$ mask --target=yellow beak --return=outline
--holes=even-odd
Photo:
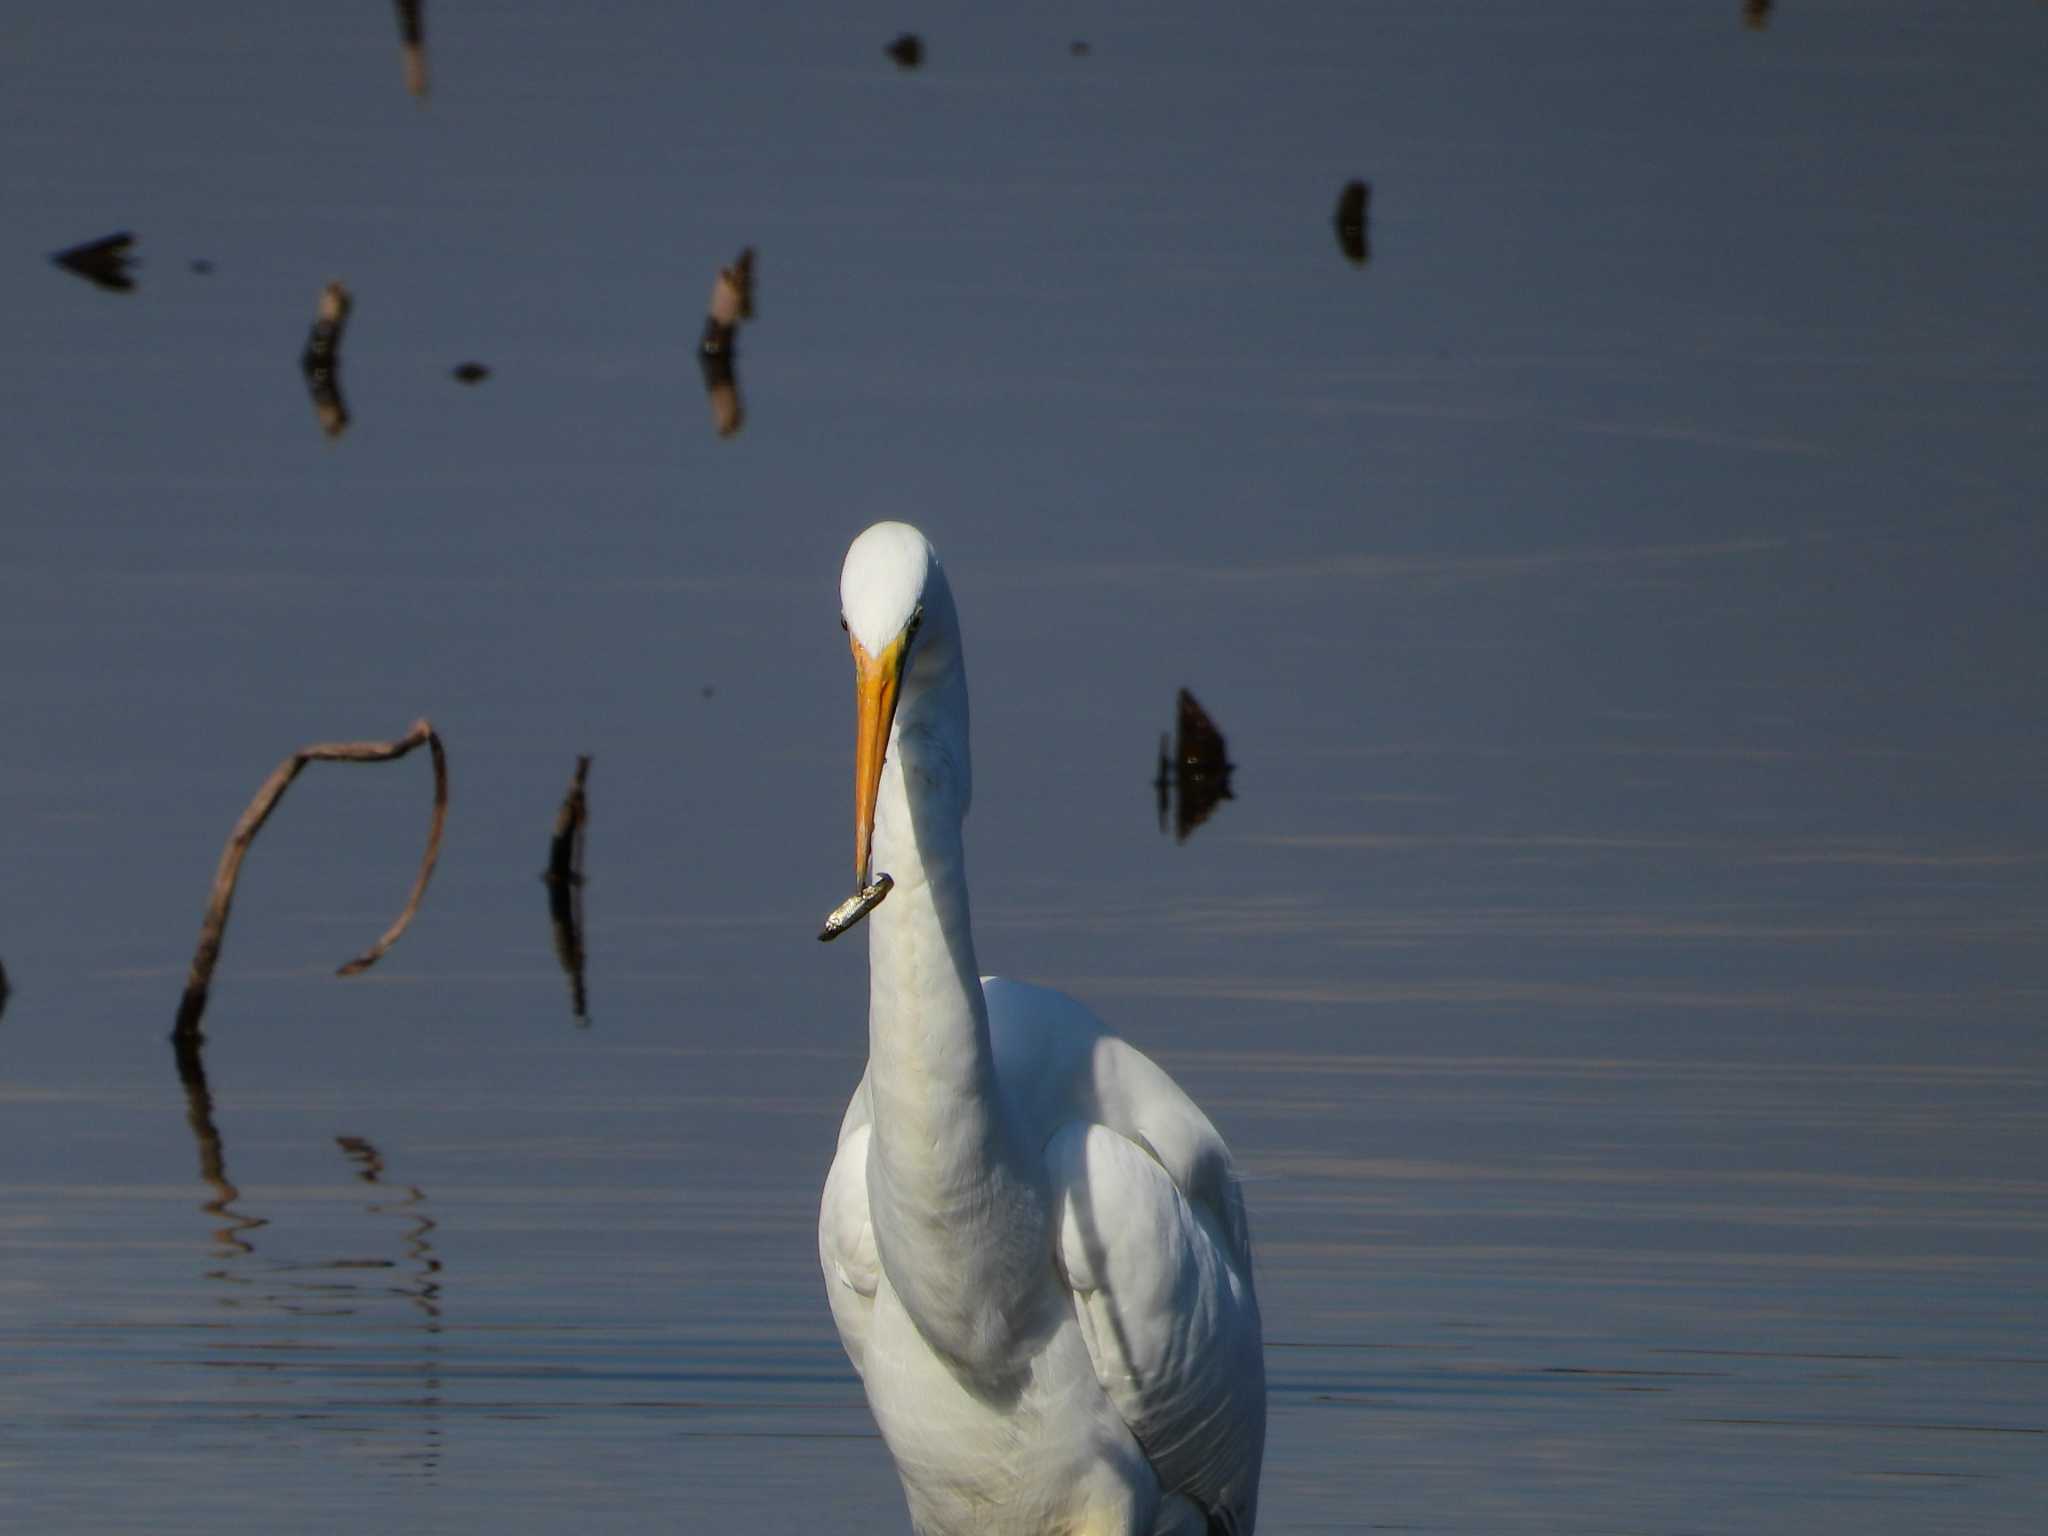
[[[873,827],[881,774],[897,706],[908,638],[901,634],[877,656],[871,656],[857,638],[849,640],[856,668],[857,722],[855,781],[856,823],[856,893],[871,884]]]

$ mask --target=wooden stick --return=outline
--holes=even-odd
[[[302,768],[312,761],[379,762],[399,759],[424,743],[430,748],[434,767],[435,801],[425,854],[406,904],[396,920],[371,947],[339,968],[337,975],[353,975],[373,965],[406,930],[417,911],[438,858],[445,825],[447,801],[447,770],[444,749],[429,721],[422,716],[402,738],[389,742],[320,743],[302,749],[283,761],[262,784],[234,828],[221,857],[173,1034],[197,1036],[214,968],[217,962],[242,862],[253,839]]]
[[[568,792],[559,811],[551,840],[549,866],[542,876],[548,887],[549,907],[557,958],[570,980],[573,1012],[578,1021],[587,1021],[588,1009],[584,972],[583,919],[582,908],[583,854],[587,809],[584,787],[591,758],[580,754]]]
[[[579,754],[571,783],[558,812],[551,839],[549,863],[544,878],[553,884],[582,882],[582,850],[587,811],[585,785],[591,757]]]
[[[428,77],[423,18],[424,0],[396,0],[407,89],[416,99],[424,102],[428,93]]]
[[[339,346],[353,305],[352,295],[340,281],[330,281],[322,291],[300,362],[321,429],[329,438],[339,438],[351,420],[339,385]]]

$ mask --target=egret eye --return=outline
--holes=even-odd
[[[915,636],[919,629],[923,620],[924,612],[921,603],[914,611],[906,627],[906,640]]]
[[[839,624],[843,632],[850,632],[848,622],[842,614]]]

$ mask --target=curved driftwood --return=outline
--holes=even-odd
[[[588,815],[585,786],[591,758],[580,754],[551,836],[548,868],[544,872],[557,957],[570,981],[573,1013],[580,1023],[588,1023],[582,903],[584,841]]]
[[[420,868],[401,914],[372,946],[339,968],[338,975],[353,975],[373,965],[404,932],[418,910],[438,858],[445,826],[447,799],[447,769],[443,745],[427,719],[421,717],[402,738],[388,742],[321,743],[303,748],[281,763],[263,783],[233,829],[220,860],[173,1033],[197,1037],[214,967],[217,963],[242,862],[254,838],[298,773],[311,761],[384,762],[403,757],[424,743],[431,749],[436,793],[427,843]]]

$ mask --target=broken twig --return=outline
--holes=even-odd
[[[399,739],[388,742],[323,743],[305,747],[280,764],[263,783],[235,826],[220,859],[173,1034],[198,1036],[213,971],[217,963],[242,861],[253,839],[302,768],[312,761],[379,762],[399,759],[424,743],[431,749],[436,795],[426,848],[415,883],[398,918],[370,948],[338,968],[337,975],[353,975],[373,965],[406,930],[417,911],[437,861],[445,825],[447,798],[447,772],[444,748],[428,720],[422,717]]]
[[[330,281],[322,291],[314,320],[299,362],[321,427],[328,438],[338,438],[348,426],[351,419],[341,392],[339,374],[339,346],[354,302],[348,289],[339,281]]]
[[[587,998],[584,975],[582,888],[583,884],[583,853],[588,812],[584,788],[591,759],[588,755],[579,755],[572,780],[557,816],[550,846],[549,865],[543,876],[548,888],[550,914],[557,958],[570,979],[573,1011],[578,1021],[587,1019]]]
[[[405,82],[409,93],[417,100],[424,102],[428,93],[428,70],[425,46],[423,8],[425,0],[396,0],[401,40]]]

